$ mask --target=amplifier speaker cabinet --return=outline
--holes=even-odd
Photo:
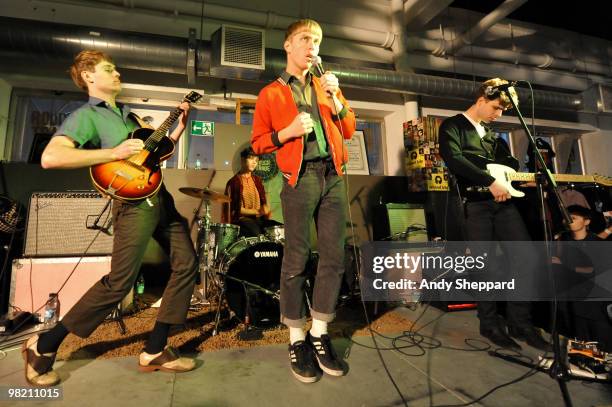
[[[111,206],[100,216],[109,201],[100,194],[95,192],[45,192],[47,193],[33,193],[30,200],[24,246],[23,257],[91,256],[112,254],[113,237],[106,233],[86,227],[92,226],[98,217],[98,226],[105,227],[111,223]]]
[[[23,311],[36,312],[42,315],[50,293],[57,293],[70,274],[72,273],[66,284],[59,293],[60,309],[59,318],[63,317],[92,285],[110,272],[111,256],[100,257],[34,258],[17,259],[13,261],[12,267],[9,303]],[[121,302],[124,309],[133,302],[133,291]]]
[[[428,242],[428,238],[426,216],[423,205],[418,204],[400,203],[388,203],[374,206],[373,233],[374,240],[404,240],[410,242]]]

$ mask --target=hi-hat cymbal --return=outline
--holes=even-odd
[[[231,200],[229,196],[220,193],[212,190],[208,188],[204,188],[180,187],[179,191],[189,196],[206,200],[211,201],[223,203],[229,203]]]

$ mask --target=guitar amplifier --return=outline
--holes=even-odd
[[[411,242],[425,242],[429,241],[427,229],[426,215],[423,205],[418,204],[400,203],[388,203],[375,205],[373,215],[373,234],[374,240],[403,240]]]
[[[112,253],[113,238],[108,228],[111,221],[111,205],[106,206],[109,201],[98,192],[47,192],[32,194],[29,207],[24,246],[23,257],[46,257],[108,255]],[[97,224],[102,230],[92,229],[97,219]]]

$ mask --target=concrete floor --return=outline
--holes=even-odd
[[[350,369],[345,377],[337,378],[325,376],[315,384],[303,384],[295,380],[289,371],[286,346],[275,345],[250,349],[210,352],[196,355],[202,366],[194,371],[177,375],[158,372],[145,374],[137,371],[135,357],[106,360],[77,360],[58,363],[56,369],[62,378],[63,401],[31,402],[26,405],[77,406],[212,406],[216,407],[245,406],[334,406],[402,406],[402,401],[385,372],[376,351],[351,343],[343,338],[334,342],[340,354],[344,354]],[[486,351],[463,351],[449,348],[467,348],[464,339],[468,337],[481,340],[472,342],[476,347],[484,345],[477,333],[477,321],[474,310],[446,314],[422,330],[442,342],[443,347],[427,350],[422,355],[419,348],[408,348],[403,351],[414,356],[409,356],[394,350],[383,350],[382,355],[393,378],[410,406],[460,405],[481,396],[492,388],[525,374],[529,369],[488,355]],[[475,405],[490,406],[563,406],[558,384],[545,374],[537,373],[524,380],[498,390]],[[612,406],[612,386],[575,381],[568,385],[575,406]],[[25,386],[22,359],[18,350],[10,350],[0,361],[0,388],[6,393],[6,386]],[[442,314],[436,309],[429,307],[419,322],[432,321]],[[425,309],[420,307],[413,311],[403,308],[396,310],[413,320]],[[382,348],[390,347],[391,340],[378,336],[377,343]],[[370,337],[356,337],[356,341],[367,346],[372,344]],[[22,401],[0,402],[1,406],[24,406]],[[535,350],[525,348],[525,354],[537,359]]]

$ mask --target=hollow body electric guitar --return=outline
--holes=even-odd
[[[118,200],[130,202],[145,199],[155,194],[159,189],[163,180],[160,164],[171,156],[174,152],[175,146],[173,141],[165,134],[183,111],[177,107],[157,130],[141,128],[134,131],[127,137],[141,139],[144,143],[144,147],[141,152],[126,159],[90,166],[90,174],[94,185],[100,192]],[[183,102],[194,103],[203,96],[193,91],[184,97]]]

